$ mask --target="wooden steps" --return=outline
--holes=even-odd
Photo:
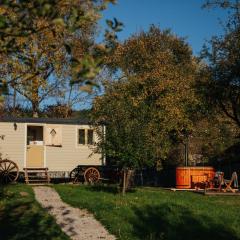
[[[24,168],[25,178],[25,182],[26,184],[35,185],[42,185],[49,184],[50,182],[50,178],[48,172],[48,168]]]

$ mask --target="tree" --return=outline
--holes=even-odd
[[[140,33],[133,36],[117,48],[114,55],[108,59],[108,64],[109,68],[115,70],[119,80],[105,83],[105,92],[103,96],[96,98],[93,111],[93,115],[96,122],[106,122],[107,128],[106,139],[102,137],[101,146],[106,152],[107,157],[120,167],[141,168],[148,166],[161,166],[164,162],[171,147],[180,139],[182,135],[191,131],[192,127],[191,116],[196,106],[197,102],[193,87],[198,64],[196,60],[193,56],[190,48],[183,39],[174,35],[169,31],[161,31],[157,26],[151,26],[149,31]]]
[[[80,54],[84,55],[88,54],[86,45],[88,41],[90,43],[92,35],[85,32],[86,30],[79,35],[74,34],[66,31],[56,29],[54,34],[52,31],[42,32],[29,36],[22,48],[15,53],[11,53],[7,58],[7,64],[3,64],[3,68],[5,65],[5,79],[7,79],[7,83],[13,91],[25,97],[31,104],[33,115],[38,115],[40,108],[40,104],[47,98],[51,96],[57,97],[62,95],[65,90],[64,87],[70,85],[71,73],[69,55],[65,48],[65,42],[71,43],[72,47]]]
[[[103,45],[94,43],[94,33],[96,32],[97,20],[101,17],[100,12],[105,9],[108,3],[115,1],[107,0],[99,0],[95,1],[87,0],[67,0],[51,1],[47,0],[19,1],[12,0],[0,2],[0,40],[1,68],[5,70],[5,78],[2,76],[0,85],[2,93],[5,88],[10,86],[16,91],[23,95],[32,103],[33,112],[39,112],[39,104],[43,101],[44,97],[56,90],[56,86],[61,88],[61,83],[52,80],[62,80],[68,78],[71,84],[87,84],[94,87],[94,79],[99,72],[102,61],[102,56],[110,52],[116,40],[115,32],[119,31],[121,27],[121,23],[116,20],[112,21],[108,21],[109,30],[105,33],[106,41]]]
[[[209,44],[204,47],[202,56],[206,59],[207,64],[204,70],[204,74],[209,77],[206,87],[208,97],[214,105],[220,109],[240,127],[240,53],[240,2],[237,0],[234,1],[230,0],[217,0],[213,1],[206,1],[205,7],[218,7],[229,10],[229,16],[224,28],[224,34],[221,36],[213,36]]]

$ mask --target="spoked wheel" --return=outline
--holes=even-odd
[[[4,160],[0,160],[0,183],[5,184],[9,183],[14,182],[16,181],[19,175],[19,169],[16,163],[10,160],[6,160],[8,159]]]
[[[70,178],[73,183],[77,183],[83,181],[82,178],[83,175],[81,169],[77,168],[76,168],[70,172]]]
[[[84,173],[84,180],[89,183],[97,183],[99,181],[100,177],[100,173],[97,168],[94,167],[90,167],[86,169]]]

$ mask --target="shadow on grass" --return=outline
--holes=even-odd
[[[53,219],[45,214],[39,206],[35,203],[31,201],[26,201],[24,202],[15,200],[15,201],[5,205],[0,208],[0,239],[3,240],[17,239],[32,240],[32,239],[37,240],[63,239],[67,239],[59,229]]]
[[[117,185],[108,185],[106,186],[102,185],[91,185],[93,186],[88,186],[87,189],[91,191],[98,192],[104,192],[108,193],[117,194],[121,193],[121,188]],[[133,188],[127,191],[127,193],[133,193],[137,191]]]
[[[139,208],[135,208],[134,211],[137,217],[132,223],[134,235],[140,239],[149,240],[159,240],[163,239],[170,240],[176,240],[174,239],[183,240],[189,239],[200,240],[206,239],[217,240],[235,240],[240,239],[240,236],[238,236],[231,231],[223,221],[222,223],[220,218],[218,223],[211,218],[204,216],[197,216],[193,214],[190,210],[181,206],[173,204],[163,204],[159,206],[148,206]]]
[[[119,193],[119,189],[117,185],[106,186],[102,185],[92,185],[87,186],[87,189],[91,191],[98,192],[103,192],[115,194]]]
[[[1,183],[0,185],[0,200],[3,198],[4,194],[3,195],[4,191],[4,187]]]

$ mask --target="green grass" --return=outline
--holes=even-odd
[[[40,206],[34,199],[34,194],[31,187],[23,184],[17,185],[10,185],[4,187],[0,186],[0,240],[18,240],[22,239],[27,240],[65,240],[69,239],[60,229],[53,219]]]
[[[207,240],[236,239],[240,239],[240,197],[220,196],[204,196],[199,194],[187,192],[174,192],[152,188],[144,189],[139,188],[123,197],[117,193],[115,188],[107,187],[101,187],[62,185],[54,185],[55,188],[59,193],[64,201],[76,207],[89,209],[105,226],[108,230],[120,239],[153,239],[178,239],[176,240],[187,239],[195,240],[202,239]]]

